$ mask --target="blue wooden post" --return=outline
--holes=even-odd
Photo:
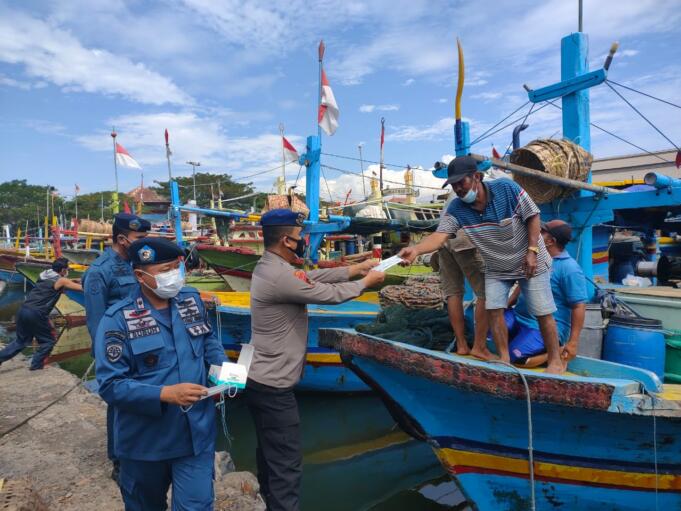
[[[183,238],[181,221],[180,202],[179,188],[176,181],[172,180],[170,183],[171,199],[171,206],[172,214],[174,217],[175,229],[176,243],[181,246],[183,246]]]
[[[562,96],[563,122],[563,136],[581,146],[587,151],[591,151],[590,126],[590,109],[589,88],[584,88]],[[579,32],[568,35],[561,40],[561,81],[564,83],[569,80],[588,73],[588,38],[586,34]],[[573,225],[577,242],[570,245],[569,250],[584,271],[588,279],[593,280],[592,253],[593,247],[591,226],[585,226],[580,231],[581,225]],[[590,281],[587,281],[587,290],[590,297],[594,293],[594,288]],[[591,192],[580,191],[580,195],[585,196],[592,195]],[[591,183],[591,172],[589,172],[587,182]]]
[[[461,156],[469,154],[470,150],[470,126],[468,122],[464,121],[457,121],[457,122],[454,128],[455,130],[455,156]]]
[[[307,161],[306,176],[306,204],[309,209],[309,220],[315,223],[319,221],[320,176],[320,163],[321,141],[320,137],[316,136],[309,136],[307,139],[306,157]]]

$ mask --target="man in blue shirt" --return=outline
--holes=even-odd
[[[565,364],[576,356],[579,346],[579,339],[584,323],[586,304],[588,300],[585,276],[580,266],[568,253],[565,248],[572,238],[572,230],[569,224],[561,220],[553,220],[541,225],[541,233],[546,247],[553,260],[551,275],[551,286],[553,296],[557,309],[554,315],[556,321],[561,347],[561,357]],[[513,312],[506,314],[511,339],[509,346],[512,362],[523,361],[529,365],[536,365],[545,359],[545,346],[535,317],[529,313],[526,299],[521,295]]]
[[[137,283],[132,295],[122,300],[107,310],[97,330],[95,346],[99,393],[113,411],[114,453],[120,461],[119,483],[126,511],[167,510],[167,492],[172,483],[172,510],[208,511],[213,509],[213,474],[216,428],[215,406],[212,399],[205,399],[209,365],[221,366],[227,360],[221,344],[211,326],[198,291],[184,285],[183,251],[171,241],[161,238],[148,238],[134,242],[129,249]]]
[[[128,249],[135,240],[145,237],[151,226],[150,222],[132,214],[121,213],[114,216],[112,246],[104,251],[90,266],[82,278],[86,316],[86,322],[92,343],[91,352],[93,358],[95,353],[95,343],[97,328],[107,309],[114,304],[130,295],[138,286],[128,259]],[[112,478],[117,481],[118,475],[118,463],[113,453],[113,439],[111,431],[113,418],[112,412],[107,410],[107,453],[113,464]]]

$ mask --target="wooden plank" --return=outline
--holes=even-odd
[[[681,299],[681,289],[664,286],[653,286],[645,288],[625,287],[614,289],[618,293],[637,295],[669,298]]]

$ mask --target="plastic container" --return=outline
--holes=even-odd
[[[669,331],[665,336],[666,350],[665,373],[665,382],[674,383],[681,383],[681,331],[677,330]]]
[[[578,355],[597,359],[601,359],[602,355],[604,323],[600,304],[587,304],[586,308],[584,325],[580,337]]]
[[[665,362],[665,339],[661,321],[647,318],[623,316],[611,316],[609,324],[604,339],[602,356],[604,360],[628,365],[652,371],[662,380],[664,376]]]

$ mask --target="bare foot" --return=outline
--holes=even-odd
[[[559,375],[564,373],[565,371],[565,367],[563,363],[559,361],[560,362],[553,362],[548,365],[545,371],[546,373],[551,374],[557,374]]]
[[[500,357],[495,354],[491,353],[486,347],[481,349],[474,347],[470,351],[470,355],[478,359],[487,361],[492,360],[499,360]]]
[[[457,345],[456,354],[459,355],[466,356],[471,354],[471,351],[468,346],[465,346],[459,347],[457,343]]]

